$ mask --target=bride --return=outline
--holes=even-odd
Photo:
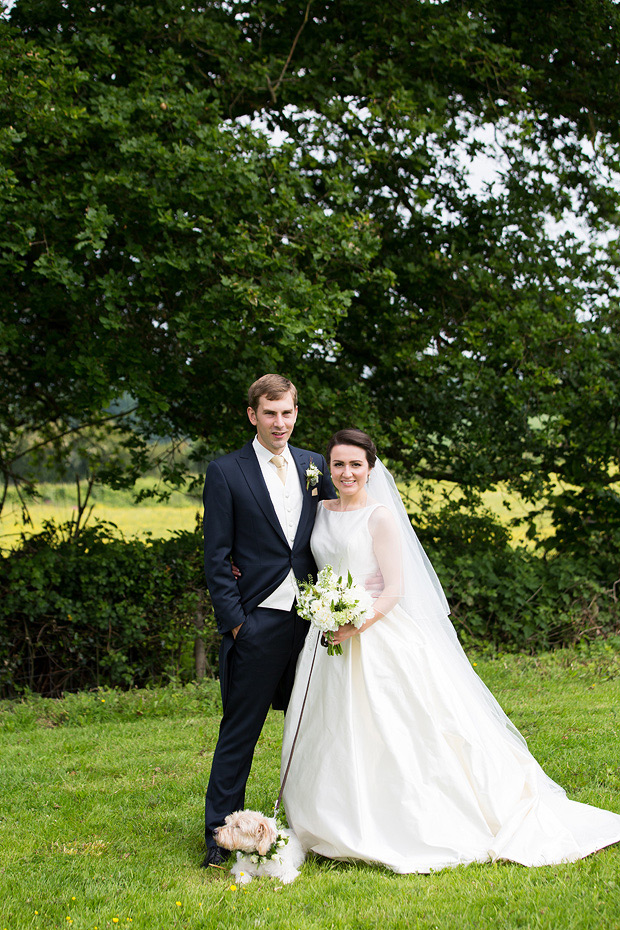
[[[305,849],[327,857],[381,863],[398,873],[425,872],[464,863],[506,859],[532,866],[575,860],[620,840],[620,815],[569,800],[562,789],[546,775],[528,750],[525,741],[469,664],[448,618],[449,608],[439,582],[414,533],[392,477],[377,458],[373,442],[364,432],[350,429],[338,431],[329,442],[327,458],[339,499],[320,504],[311,543],[318,568],[330,564],[336,573],[365,584],[380,571],[385,585],[374,601],[374,614],[361,628],[343,627],[332,637],[344,647],[342,656],[330,656],[317,645],[318,632],[312,627],[298,663],[296,679],[285,722],[282,758],[283,774],[291,757],[283,798],[288,820]],[[306,703],[293,752],[290,756],[304,699]]]

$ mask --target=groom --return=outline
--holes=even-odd
[[[336,497],[323,456],[287,445],[298,415],[296,388],[287,378],[268,373],[251,385],[248,394],[248,418],[258,434],[246,446],[209,464],[204,489],[204,530],[205,572],[219,630],[223,635],[220,651],[220,679],[223,713],[206,796],[206,856],[203,866],[220,865],[230,853],[216,845],[212,829],[222,824],[228,814],[244,807],[245,789],[256,744],[271,704],[277,709],[286,710],[293,684],[296,661],[309,626],[295,611],[296,579],[305,579],[316,570],[309,543],[319,500]],[[232,575],[231,559],[241,572],[237,579]]]

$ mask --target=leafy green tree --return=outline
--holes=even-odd
[[[257,371],[286,368],[289,355],[298,355],[346,309],[357,278],[373,276],[367,265],[379,246],[376,232],[365,216],[340,211],[330,216],[308,196],[308,179],[288,168],[294,154],[290,146],[273,147],[264,133],[221,117],[217,80],[190,84],[186,59],[192,51],[184,31],[168,39],[164,14],[151,22],[151,8],[125,7],[126,15],[108,16],[75,3],[75,11],[60,4],[20,4],[12,13],[23,34],[5,24],[3,73],[5,194],[2,200],[3,315],[2,393],[11,399],[3,427],[5,477],[31,443],[64,452],[66,435],[110,421],[100,413],[123,392],[136,400],[132,412],[116,418],[140,469],[145,463],[145,435],[208,437],[211,449],[230,441],[232,409]],[[229,46],[232,27],[214,16],[205,35],[222,49]],[[116,461],[102,474],[109,480],[122,480]],[[192,16],[188,38],[193,37],[199,17]],[[340,285],[341,269],[346,268],[346,287]],[[45,11],[56,14],[50,27]],[[27,24],[34,13],[36,28]]]
[[[402,474],[450,479],[472,493],[505,481],[534,499],[558,476],[579,488],[582,517],[600,488],[612,486],[618,462],[618,313],[617,272],[619,52],[620,12],[613,0],[547,3],[542,0],[368,0],[364,5],[347,0],[241,0],[237,2],[18,0],[2,28],[0,259],[3,278],[0,390],[10,400],[2,416],[2,468],[8,481],[29,443],[63,452],[66,433],[85,427],[118,431],[131,459],[98,463],[102,480],[131,480],[147,463],[149,435],[191,438],[202,456],[236,445],[243,439],[243,388],[267,369],[284,371],[300,384],[304,406],[300,439],[320,444],[333,427],[353,422],[369,428]],[[132,413],[109,421],[110,402],[123,394],[136,400]],[[181,478],[172,463],[166,477]]]

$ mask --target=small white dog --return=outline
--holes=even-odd
[[[250,883],[253,877],[268,876],[279,879],[284,884],[290,883],[300,874],[298,869],[305,859],[305,854],[295,834],[290,830],[278,827],[275,818],[269,818],[257,811],[245,810],[235,812],[226,817],[224,825],[213,831],[217,844],[226,849],[237,852],[237,859],[231,870],[236,880],[241,884]]]

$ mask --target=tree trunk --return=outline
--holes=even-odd
[[[204,596],[201,596],[194,617],[194,623],[197,633],[194,640],[194,650],[195,674],[197,680],[203,680],[206,673],[206,653],[204,639],[202,635],[205,625],[205,609]]]

